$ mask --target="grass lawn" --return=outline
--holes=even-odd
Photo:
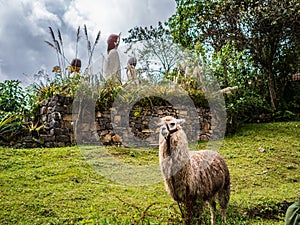
[[[97,169],[105,167],[103,160],[99,163],[90,159],[84,154],[81,147],[76,146],[67,148],[37,149],[22,149],[0,148],[0,224],[173,224],[181,223],[180,215],[177,205],[166,193],[161,177],[156,178],[160,181],[151,184],[136,186],[121,184],[110,180],[108,174],[102,174]],[[284,123],[256,124],[245,125],[237,134],[225,138],[219,151],[226,159],[231,173],[232,185],[231,198],[228,213],[227,224],[257,224],[276,225],[283,224],[284,214],[287,204],[295,201],[300,195],[300,122],[288,122]],[[105,148],[116,162],[122,162],[130,168],[138,168],[147,166],[154,167],[158,164],[158,149],[111,148]],[[192,144],[190,148],[203,149],[207,143],[202,142],[197,144]],[[209,225],[208,210],[203,215]],[[127,180],[129,185],[135,179],[133,174],[133,180]],[[217,224],[223,224],[218,216]]]

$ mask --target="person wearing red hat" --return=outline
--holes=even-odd
[[[111,81],[114,83],[118,84],[122,84],[121,77],[121,71],[120,60],[119,55],[117,50],[120,40],[120,35],[112,34],[108,37],[107,42],[107,46],[108,44],[107,50],[108,56],[106,60],[105,59],[104,70],[104,76],[107,81]]]

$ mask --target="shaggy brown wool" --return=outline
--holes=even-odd
[[[217,152],[208,150],[198,151],[189,151],[187,138],[185,133],[180,125],[182,121],[169,116],[162,119],[162,126],[160,131],[159,148],[159,158],[161,170],[164,177],[166,190],[175,201],[184,205],[186,210],[185,221],[188,224],[195,218],[200,216],[203,209],[206,205],[207,202],[211,211],[211,225],[215,224],[216,199],[218,200],[224,220],[230,196],[230,176],[228,168],[225,161]]]

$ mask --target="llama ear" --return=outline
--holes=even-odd
[[[163,125],[166,123],[161,119],[159,119],[156,123],[155,121],[155,125],[158,127]]]
[[[161,122],[158,122],[160,123],[156,123],[154,124],[158,127],[163,125],[165,123]]]
[[[176,119],[176,121],[178,124],[182,124],[185,123],[185,119]]]

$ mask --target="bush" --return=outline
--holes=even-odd
[[[1,83],[0,84],[0,97],[1,95],[0,102],[0,110],[6,112],[12,112],[16,113],[23,114],[30,111],[30,102],[31,96],[20,86],[21,82],[18,80],[7,80]]]
[[[23,132],[26,131],[26,124],[24,121],[25,117],[29,117],[33,115],[32,110],[36,104],[35,98],[28,90],[24,90],[21,86],[21,82],[17,80],[6,80],[0,84],[0,140],[7,143],[12,141],[18,139]]]
[[[10,142],[14,139],[16,139],[19,134],[21,134],[25,127],[22,116],[12,113],[0,113],[0,141],[9,142]]]

